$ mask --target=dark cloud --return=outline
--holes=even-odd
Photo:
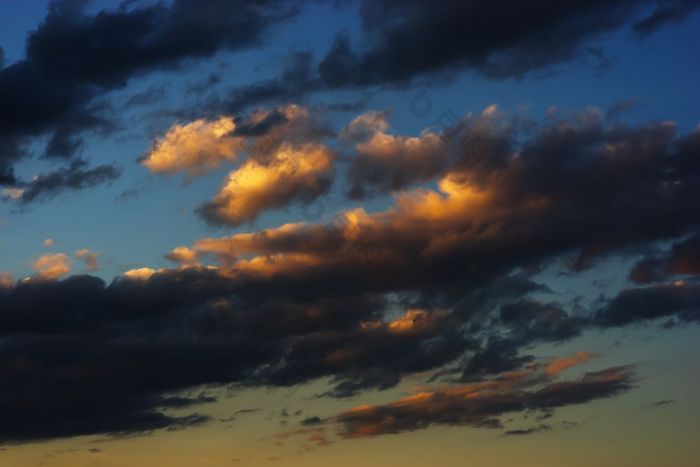
[[[419,393],[389,404],[373,406],[361,406],[339,415],[333,420],[341,425],[341,435],[345,437],[365,437],[419,430],[435,425],[461,426],[501,428],[500,416],[514,412],[550,410],[565,406],[584,403],[621,394],[633,388],[634,373],[631,367],[615,367],[597,372],[586,373],[582,378],[570,381],[553,381],[528,372],[505,374],[496,379],[465,386],[450,387],[433,391]],[[511,430],[505,434],[530,434],[538,429],[531,430]]]
[[[92,168],[87,168],[87,162],[83,160],[76,160],[66,167],[37,176],[29,182],[15,184],[20,188],[21,194],[14,200],[21,205],[25,205],[39,201],[50,199],[66,191],[74,191],[88,189],[104,183],[108,183],[120,177],[122,170],[113,165],[102,165]]]
[[[355,119],[341,132],[348,142],[354,144],[348,172],[349,196],[356,199],[366,198],[378,194],[393,192],[437,178],[450,171],[467,167],[474,172],[486,172],[505,167],[513,149],[514,127],[492,106],[477,117],[468,115],[461,119],[452,113],[443,114],[434,125],[417,136],[393,135],[386,131],[389,126],[386,113],[368,112]]]
[[[321,424],[321,419],[317,416],[312,416],[302,420],[301,425],[304,426],[311,426]]]
[[[227,112],[237,113],[250,106],[264,102],[276,102],[281,103],[292,100],[296,100],[319,85],[313,77],[312,58],[308,52],[295,52],[288,59],[287,65],[282,73],[278,78],[262,81],[233,90],[228,98],[221,104]]]
[[[323,377],[333,377],[335,387],[327,395],[346,396],[363,389],[393,387],[404,375],[440,367],[456,359],[469,342],[448,312],[415,310],[398,317],[387,317],[387,297],[372,294],[360,295],[354,290],[315,290],[280,281],[242,276],[232,277],[213,270],[191,269],[158,273],[147,280],[121,278],[109,284],[91,276],[75,276],[62,281],[24,281],[0,288],[0,370],[3,419],[0,423],[0,441],[15,442],[88,434],[121,434],[182,427],[206,421],[194,411],[194,406],[213,402],[212,396],[183,391],[202,385],[287,386]],[[171,409],[191,409],[191,416],[170,416]]]
[[[668,0],[670,1],[660,3],[650,15],[634,24],[634,30],[638,35],[643,36],[650,34],[669,23],[678,23],[682,21],[698,8],[700,8],[700,3],[696,0]]]
[[[15,162],[25,156],[27,139],[48,133],[50,140],[46,155],[70,158],[80,147],[80,135],[86,131],[104,127],[105,121],[94,101],[108,91],[124,87],[131,77],[154,70],[175,68],[188,59],[208,57],[223,49],[238,49],[259,43],[269,26],[297,13],[299,3],[268,0],[264,2],[208,0],[204,2],[189,0],[175,0],[172,4],[158,3],[148,6],[132,7],[132,2],[124,2],[112,10],[104,10],[92,15],[83,12],[84,2],[68,1],[53,1],[46,17],[28,37],[25,58],[0,70],[0,140],[3,144],[0,153],[0,182],[13,185],[12,168]]]
[[[662,399],[664,400],[659,400],[655,402],[641,406],[646,408],[653,407],[660,407],[674,404],[676,400],[672,399]]]
[[[406,82],[419,75],[463,68],[469,68],[494,78],[518,77],[530,72],[572,59],[581,53],[582,46],[603,33],[619,28],[635,18],[637,10],[649,2],[643,1],[608,2],[604,1],[566,2],[543,0],[531,5],[509,0],[493,2],[480,1],[474,2],[448,1],[440,3],[437,7],[418,0],[405,2],[386,1],[364,1],[360,10],[367,47],[356,53],[347,41],[339,39],[319,66],[323,79],[333,86],[396,83]],[[660,1],[659,9],[667,8],[669,2]]]
[[[646,257],[639,261],[634,267],[630,274],[630,278],[635,282],[640,283],[662,282],[670,277],[675,276],[679,277],[686,276],[700,276],[700,234],[696,234],[686,239],[675,243],[669,250],[660,254]]]
[[[61,281],[33,279],[0,284],[0,413],[0,440],[10,442],[99,433],[132,433],[204,422],[194,406],[210,402],[212,396],[186,392],[203,385],[236,387],[289,386],[323,378],[331,381],[325,396],[346,397],[364,390],[392,388],[409,375],[424,374],[434,381],[458,383],[464,388],[495,384],[501,389],[474,400],[437,391],[428,405],[387,405],[339,418],[349,437],[368,424],[378,433],[405,431],[436,424],[496,427],[502,414],[526,410],[545,411],[620,394],[630,389],[633,379],[630,368],[614,368],[565,382],[551,377],[587,356],[542,365],[529,354],[533,343],[556,343],[576,337],[585,328],[615,326],[665,317],[684,322],[698,322],[699,287],[691,281],[624,291],[593,313],[531,296],[548,291],[531,280],[531,273],[564,258],[579,257],[579,269],[609,255],[640,251],[663,240],[689,238],[699,227],[700,132],[678,136],[674,126],[665,122],[632,127],[606,121],[599,111],[566,116],[553,115],[550,122],[529,127],[529,133],[513,133],[506,165],[474,171],[469,161],[447,167],[440,181],[441,192],[424,188],[398,194],[395,206],[372,214],[356,208],[324,224],[300,223],[222,238],[202,239],[176,256],[193,260],[187,268],[159,271],[132,271],[108,284],[94,277],[78,276]],[[513,384],[502,372],[534,373],[538,376]],[[189,408],[186,418],[170,414],[175,409]],[[211,259],[213,268],[192,265]]]
[[[361,210],[341,216],[331,225],[300,225],[281,231],[271,231],[245,244],[246,253],[261,254],[308,253],[325,255],[318,260],[329,267],[338,260],[349,266],[353,255],[339,255],[338,250],[349,249],[356,253],[377,251],[375,259],[386,261],[401,272],[406,281],[424,284],[455,277],[451,264],[472,264],[484,281],[490,272],[499,275],[515,266],[530,267],[556,255],[570,254],[576,258],[571,265],[576,270],[585,269],[607,253],[625,250],[662,239],[672,239],[694,232],[700,222],[695,206],[700,202],[700,145],[699,132],[677,137],[674,124],[656,123],[635,127],[606,123],[600,112],[591,111],[571,116],[556,116],[543,125],[528,125],[528,132],[513,132],[505,155],[505,164],[474,168],[469,158],[445,169],[440,182],[441,192],[420,190],[398,194],[396,207],[375,216]],[[427,255],[440,259],[440,265],[424,275],[414,265],[415,258]],[[238,252],[239,240],[233,237],[230,245]],[[404,170],[409,173],[413,166],[408,163]]]
[[[695,283],[672,283],[624,290],[597,313],[597,321],[606,326],[619,326],[639,322],[654,320],[665,317],[672,317],[682,322],[700,322],[700,285]]]
[[[267,114],[259,121],[242,120],[236,121],[236,127],[232,135],[239,136],[257,137],[267,135],[273,127],[288,123],[288,118],[285,113],[278,110],[273,110]]]
[[[509,436],[514,436],[527,435],[544,432],[552,430],[551,426],[546,424],[540,424],[540,425],[533,427],[525,429],[520,429],[508,430],[503,434]]]
[[[445,0],[436,5],[425,1],[366,0],[360,3],[359,12],[362,23],[361,39],[356,47],[344,33],[338,36],[318,65],[311,65],[306,58],[281,77],[234,90],[232,101],[235,108],[258,104],[269,99],[297,98],[311,91],[389,85],[404,86],[417,79],[428,77],[443,79],[463,70],[473,71],[491,79],[521,78],[535,72],[552,69],[556,65],[591,55],[598,60],[596,74],[610,65],[601,48],[592,44],[607,33],[632,24],[638,35],[645,35],[671,21],[680,21],[698,6],[697,0],[629,0],[614,2],[601,0],[566,2],[554,0],[540,0],[533,4],[510,0],[488,1]],[[640,20],[640,16],[650,3],[657,7],[649,16]]]

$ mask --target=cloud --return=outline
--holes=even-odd
[[[584,4],[562,4],[554,1],[546,2],[535,10],[515,1],[506,0],[495,2],[448,2],[440,8],[431,8],[420,0],[397,3],[388,1],[363,2],[360,11],[363,23],[363,33],[369,45],[357,53],[346,38],[339,37],[318,67],[324,81],[335,87],[408,82],[418,75],[465,69],[471,69],[492,78],[520,77],[527,73],[571,60],[581,53],[581,47],[602,34],[625,25],[645,2],[628,2],[624,4],[612,4],[608,2],[588,2]],[[503,18],[502,11],[510,11],[508,18]],[[563,28],[570,32],[562,35]]]
[[[298,105],[285,105],[272,110],[259,109],[243,119],[225,115],[212,120],[200,119],[184,124],[175,123],[162,137],[157,139],[152,148],[139,161],[153,173],[170,174],[184,172],[190,177],[198,176],[218,168],[222,163],[235,161],[241,153],[247,154],[249,158],[262,162],[273,156],[282,143],[309,143],[317,140],[324,131],[312,118],[308,110]]]
[[[0,183],[12,185],[16,183],[13,168],[15,163],[29,154],[27,145],[34,137],[48,135],[50,140],[45,152],[48,157],[73,157],[82,144],[81,135],[88,131],[110,129],[114,124],[98,99],[113,90],[122,88],[132,77],[156,70],[175,69],[186,60],[211,57],[220,50],[239,50],[256,45],[272,26],[288,19],[298,13],[300,2],[283,2],[274,0],[266,2],[209,0],[205,1],[177,0],[170,3],[135,6],[127,2],[117,7],[90,14],[83,10],[84,2],[55,1],[50,4],[46,17],[27,37],[25,58],[0,69],[0,139],[3,150],[0,154]]]
[[[0,288],[9,288],[13,286],[14,282],[10,273],[6,272],[0,272]]]
[[[676,400],[672,399],[662,399],[664,400],[659,400],[652,403],[643,405],[642,407],[645,408],[652,408],[665,406],[674,404]]]
[[[34,269],[36,278],[46,280],[52,280],[57,279],[67,274],[71,271],[71,263],[69,257],[61,252],[56,254],[45,254],[32,262],[32,268]]]
[[[579,379],[568,381],[556,381],[547,376],[532,370],[503,374],[494,379],[463,386],[450,387],[417,393],[394,402],[382,405],[361,405],[340,414],[331,419],[341,425],[340,434],[346,438],[368,437],[424,429],[434,425],[467,426],[482,428],[502,428],[499,418],[507,413],[544,410],[550,411],[556,408],[588,402],[617,395],[628,391],[633,387],[634,373],[631,367],[614,367],[600,371],[587,373]],[[520,431],[510,432],[506,434],[527,434]]]
[[[360,140],[355,146],[355,155],[348,175],[350,179],[350,197],[361,198],[366,196],[368,191],[390,192],[403,188],[412,183],[429,180],[445,170],[449,154],[441,138],[437,134],[428,131],[417,137],[404,137],[387,134],[388,123],[383,115],[375,113],[368,113],[355,118],[344,131],[347,138]],[[367,137],[362,138],[363,132]]]
[[[512,132],[505,164],[477,168],[468,160],[452,167],[437,181],[438,189],[421,188],[397,192],[394,206],[384,211],[369,213],[359,207],[342,213],[329,225],[290,224],[255,235],[242,234],[214,241],[198,242],[194,250],[211,248],[210,253],[234,260],[243,253],[267,257],[267,262],[240,261],[239,268],[257,267],[281,268],[285,261],[299,262],[302,255],[313,268],[351,269],[356,256],[367,255],[378,261],[383,261],[415,283],[432,282],[455,276],[452,267],[438,268],[437,264],[471,264],[484,281],[490,273],[498,275],[515,267],[528,267],[559,255],[572,255],[572,269],[580,270],[590,267],[605,254],[662,239],[675,238],[693,231],[700,221],[693,208],[700,198],[696,182],[700,168],[692,165],[700,148],[697,131],[677,138],[675,124],[663,122],[634,127],[605,123],[602,113],[593,109],[572,116],[554,115],[543,125],[528,125],[528,138],[519,132]],[[426,273],[423,268],[427,261],[436,266]]]
[[[569,357],[557,358],[548,363],[545,369],[546,373],[551,376],[555,376],[568,369],[576,365],[583,363],[588,362],[592,356],[592,354],[585,352],[579,352]]]
[[[621,292],[597,312],[597,321],[601,324],[607,326],[620,326],[632,323],[648,321],[666,317],[671,317],[683,322],[700,322],[700,285],[696,283],[688,283],[680,281],[669,284],[658,284],[646,287],[626,289]]]
[[[369,86],[404,86],[423,78],[445,79],[463,71],[473,72],[494,80],[525,77],[592,54],[605,64],[606,60],[596,41],[608,33],[632,25],[638,36],[643,36],[670,22],[679,22],[697,7],[697,2],[690,0],[635,0],[624,2],[593,1],[576,3],[547,0],[539,3],[537,8],[512,0],[462,2],[455,0],[442,2],[439,8],[420,0],[398,2],[386,0],[363,0],[358,9],[361,22],[361,33],[356,47],[345,34],[339,34],[324,57],[314,65],[306,53],[298,53],[279,77],[234,89],[229,99],[230,105],[236,109],[281,99],[297,99],[313,91],[357,89]],[[651,2],[657,7],[648,17],[641,16]]]
[[[313,77],[312,56],[306,52],[294,52],[289,56],[284,70],[278,78],[261,81],[232,90],[229,96],[218,104],[230,112],[238,112],[256,104],[274,102],[293,101],[310,92],[320,85]]]
[[[89,189],[98,185],[111,182],[120,177],[122,172],[120,168],[113,165],[102,165],[92,168],[86,168],[87,162],[83,160],[76,160],[66,167],[48,173],[35,176],[31,181],[19,183],[17,188],[6,191],[6,195],[13,201],[23,205],[53,198],[63,192]]]
[[[546,424],[540,424],[540,425],[533,427],[525,429],[521,429],[507,430],[504,434],[508,436],[517,436],[528,435],[542,432],[551,431],[551,426]]]
[[[54,241],[50,238],[46,238],[42,243],[44,247],[49,248],[53,247],[54,243]]]
[[[679,243],[697,233],[700,132],[679,136],[673,123],[657,122],[632,127],[610,122],[594,109],[570,115],[552,113],[545,122],[527,122],[527,132],[516,125],[509,135],[506,167],[476,170],[461,161],[437,175],[437,187],[408,188],[396,193],[394,205],[382,210],[349,209],[322,223],[301,222],[217,238],[203,238],[168,255],[180,265],[174,269],[135,268],[109,283],[87,275],[58,280],[25,280],[0,288],[0,362],[27,361],[28,365],[0,364],[0,441],[21,441],[101,433],[135,433],[202,422],[195,405],[204,402],[190,393],[198,387],[285,387],[321,379],[329,383],[318,396],[349,397],[365,391],[392,388],[410,376],[464,391],[433,390],[427,399],[447,401],[453,415],[435,423],[418,404],[402,426],[386,421],[384,414],[405,413],[392,405],[368,412],[345,432],[376,420],[377,432],[410,430],[436,423],[497,427],[500,415],[510,410],[547,410],[622,393],[631,387],[630,369],[614,369],[560,381],[563,370],[592,358],[588,353],[542,363],[531,353],[535,344],[564,342],[584,331],[664,318],[683,323],[696,322],[696,285],[692,280],[623,291],[615,298],[601,298],[594,311],[547,300],[548,288],[533,281],[533,272],[560,262],[573,263],[571,274],[611,255],[636,254],[669,239]],[[240,167],[254,163],[266,178],[278,160],[272,158],[280,147],[304,148],[304,142],[265,144]],[[283,127],[268,111],[260,121],[248,117],[243,134],[267,134]],[[487,385],[493,406],[474,406],[462,396],[481,383]],[[504,373],[531,375],[508,389]],[[27,393],[26,381],[37,378],[48,383]],[[187,409],[188,419],[173,414],[172,408]],[[472,416],[482,407],[490,417]]]
[[[256,376],[257,369],[282,360],[290,338],[314,329],[347,329],[357,317],[367,316],[367,303],[353,299],[343,302],[293,304],[280,296],[276,302],[265,300],[242,307],[228,301],[244,299],[246,286],[207,270],[187,270],[178,272],[150,272],[133,281],[128,275],[107,285],[98,278],[78,275],[62,281],[27,281],[0,290],[0,334],[7,343],[0,353],[0,361],[27,360],[35,363],[25,366],[1,365],[0,374],[5,382],[0,389],[0,405],[5,416],[0,424],[0,442],[32,440],[83,434],[140,432],[161,428],[175,428],[204,420],[195,414],[180,418],[166,413],[169,408],[185,409],[203,402],[199,397],[169,396],[197,385],[225,383],[268,384]],[[21,381],[41,375],[49,378],[41,390],[28,388]],[[185,360],[172,355],[178,348]],[[243,294],[230,295],[239,287]]]
[[[125,106],[128,107],[143,106],[159,102],[164,100],[166,96],[165,86],[161,85],[153,85],[143,91],[134,94],[127,99]]]
[[[223,162],[235,160],[242,145],[242,140],[231,135],[235,127],[234,119],[228,117],[222,117],[211,121],[203,119],[196,120],[184,125],[176,124],[171,127],[163,137],[158,139],[154,146],[143,158],[141,163],[153,173],[165,173],[186,172],[191,176],[196,176],[215,169]]]
[[[450,113],[443,114],[435,123],[435,127],[427,129],[417,136],[398,136],[387,134],[388,124],[385,113],[369,112],[354,119],[340,134],[347,140],[355,142],[354,154],[348,174],[350,198],[359,199],[379,193],[394,192],[422,182],[430,181],[466,165],[472,170],[486,171],[506,166],[511,142],[512,125],[493,104],[477,116],[467,115],[461,119]]]
[[[636,22],[633,26],[634,32],[641,36],[645,36],[670,23],[680,23],[698,8],[700,8],[700,4],[694,0],[671,0],[664,2],[659,2],[653,12],[643,19]]]
[[[671,277],[675,277],[700,276],[700,233],[675,243],[671,246],[670,250],[658,255],[645,257],[636,264],[630,274],[630,278],[635,282],[641,284],[655,282],[662,282]]]
[[[285,143],[277,148],[273,156],[263,164],[256,159],[249,159],[238,169],[230,173],[223,185],[213,200],[198,208],[199,213],[209,224],[237,226],[246,222],[251,222],[265,211],[290,205],[295,202],[309,203],[328,191],[333,178],[333,156],[330,150],[323,145],[313,144],[294,146]]]
[[[84,248],[76,251],[75,253],[75,257],[83,261],[85,265],[85,269],[88,271],[96,271],[99,269],[98,262],[99,253],[91,251],[88,249]]]
[[[187,247],[182,246],[176,248],[166,255],[166,258],[183,266],[186,267],[196,266],[199,265],[199,253]]]
[[[157,270],[148,267],[139,268],[131,269],[123,273],[123,277],[128,280],[139,281],[148,281],[152,276],[158,272]]]

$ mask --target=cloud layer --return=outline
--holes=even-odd
[[[509,411],[548,409],[618,395],[632,388],[630,368],[613,368],[561,381],[559,373],[590,358],[586,353],[540,365],[530,349],[536,344],[561,342],[597,329],[663,319],[678,324],[696,322],[700,305],[696,270],[689,266],[699,222],[700,137],[697,130],[680,136],[671,122],[659,122],[633,127],[610,121],[595,109],[568,115],[552,113],[546,122],[515,122],[492,107],[477,117],[460,118],[455,126],[416,136],[392,137],[381,114],[368,114],[345,129],[351,150],[374,159],[376,147],[386,148],[390,171],[406,173],[399,186],[362,179],[371,192],[396,191],[393,205],[383,210],[348,209],[325,223],[291,223],[260,231],[199,240],[167,254],[179,267],[172,269],[136,268],[108,283],[91,276],[64,277],[63,261],[51,257],[36,265],[40,277],[15,283],[6,276],[0,289],[0,402],[0,440],[17,442],[87,434],[141,432],[206,422],[196,407],[213,399],[198,395],[197,387],[282,387],[322,379],[329,383],[323,397],[345,397],[394,387],[406,378],[422,374],[445,386],[422,397],[345,414],[339,418],[347,436],[412,430],[433,424],[496,426],[495,419]],[[260,212],[309,192],[314,197],[332,159],[327,149],[304,133],[300,140],[277,139],[269,147],[260,136],[283,130],[289,121],[267,112],[242,120],[233,132],[260,141],[260,151],[245,150],[248,158],[230,176],[228,223],[246,221]],[[585,308],[546,300],[548,287],[533,280],[533,272],[563,260],[572,275],[613,255],[637,254],[674,238],[676,244],[658,257],[684,258],[683,266],[641,287],[635,285]],[[445,143],[421,146],[429,133],[441,141],[467,126],[503,163],[483,164],[490,159],[450,158],[428,173],[419,167]],[[283,149],[297,165],[293,172],[277,157]],[[435,179],[438,188],[410,186]],[[476,387],[488,388],[483,398],[471,396]],[[411,141],[422,148],[418,154],[405,149]],[[388,146],[372,144],[375,138],[391,140]]]

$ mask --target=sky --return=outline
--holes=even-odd
[[[689,466],[697,464],[700,292],[700,79],[700,4],[697,0],[539,1],[245,0],[28,0],[0,3],[0,465],[14,467],[438,465],[451,466]]]

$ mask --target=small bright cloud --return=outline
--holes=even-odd
[[[32,268],[34,269],[36,278],[50,280],[59,278],[67,274],[71,271],[71,262],[68,256],[62,253],[55,254],[47,254],[40,257],[32,263]]]

